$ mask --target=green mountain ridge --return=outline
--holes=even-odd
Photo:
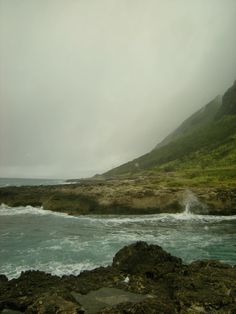
[[[175,130],[171,133],[161,142],[154,148],[157,149],[160,147],[164,146],[173,141],[179,138],[202,128],[208,125],[215,118],[217,113],[219,109],[222,104],[222,97],[219,95],[209,103],[196,112],[188,118]]]
[[[113,169],[104,174],[105,177],[124,176],[133,176],[147,174],[157,175],[163,173],[181,172],[184,177],[188,172],[195,178],[202,175],[212,176],[213,173],[218,179],[229,180],[236,178],[236,81],[233,86],[226,91],[222,98],[218,96],[213,100],[183,122],[175,131],[170,134],[150,152],[142,156]]]
[[[236,113],[236,81],[235,81],[232,87],[229,88],[224,95],[223,98],[222,106],[220,108],[217,114],[216,118],[220,119],[223,115],[235,115]]]

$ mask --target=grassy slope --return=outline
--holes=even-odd
[[[175,140],[183,136],[184,136],[188,135],[205,127],[214,120],[217,113],[219,109],[222,104],[222,98],[221,96],[217,96],[217,97],[205,106],[185,120],[176,130],[168,135],[162,142],[157,145],[155,149],[157,149],[162,146],[166,145]]]
[[[211,185],[222,184],[235,186],[236,170],[236,117],[235,113],[236,103],[236,84],[225,93],[223,99],[223,103],[220,107],[212,102],[196,113],[188,119],[174,132],[169,136],[155,149],[149,153],[110,171],[105,174],[105,176],[136,176],[142,174],[159,176],[161,180],[169,185],[198,185],[207,184]]]

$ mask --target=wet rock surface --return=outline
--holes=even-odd
[[[138,303],[148,298],[154,297],[150,295],[145,295],[134,293],[120,289],[114,288],[100,288],[100,289],[92,291],[85,295],[80,294],[76,293],[71,293],[77,302],[83,305],[83,309],[85,313],[91,313],[89,314],[97,313],[103,309],[109,307],[111,308],[123,303]]]
[[[138,242],[122,248],[115,256],[111,266],[98,268],[94,270],[82,272],[79,276],[63,276],[62,278],[38,271],[24,271],[18,279],[7,280],[4,276],[0,276],[0,312],[7,314],[26,313],[30,314],[37,313],[43,314],[50,313],[62,313],[66,314],[83,313],[168,313],[236,313],[236,267],[211,260],[197,261],[185,266],[180,259],[169,254],[157,245],[149,245],[144,242]]]

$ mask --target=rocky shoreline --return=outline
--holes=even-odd
[[[156,245],[149,245],[144,242],[138,242],[122,248],[115,256],[111,266],[97,268],[91,271],[85,271],[77,276],[68,276],[58,277],[38,271],[31,271],[23,272],[19,278],[8,280],[4,275],[0,275],[0,313],[12,313],[43,314],[54,313],[67,314],[98,313],[102,314],[109,313],[113,314],[126,313],[164,313],[168,314],[175,313],[236,313],[236,266],[227,265],[214,260],[196,261],[184,266],[181,259],[173,256],[166,252],[160,247]]]
[[[24,206],[28,205],[35,206],[41,206],[45,209],[60,212],[64,212],[72,215],[103,214],[146,214],[169,213],[175,213],[182,212],[188,201],[192,212],[198,214],[223,215],[232,215],[236,214],[236,188],[222,187],[192,187],[190,192],[187,187],[164,187],[157,184],[155,179],[147,178],[141,178],[132,180],[103,180],[99,181],[95,180],[82,180],[78,183],[52,186],[1,187],[0,190],[0,202],[12,206]]]

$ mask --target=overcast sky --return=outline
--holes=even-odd
[[[0,177],[50,177],[54,178],[83,177],[102,172],[150,151],[153,147],[186,118],[217,95],[224,93],[236,78],[236,0],[0,0]]]

